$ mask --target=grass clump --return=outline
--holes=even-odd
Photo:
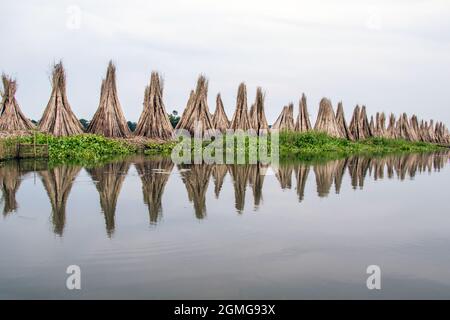
[[[36,134],[36,144],[48,144],[49,160],[53,162],[75,162],[80,163],[99,162],[117,156],[131,154],[137,152],[136,148],[127,142],[113,139],[109,139],[99,135],[90,134],[86,134],[63,137],[57,137],[40,133]],[[34,137],[32,136],[28,136],[19,138],[20,143],[33,143]]]
[[[355,154],[383,154],[394,153],[417,152],[429,152],[441,150],[439,146],[423,142],[414,142],[398,139],[374,138],[370,138],[366,140],[353,142],[345,139],[331,137],[323,133],[311,131],[306,133],[286,132],[280,133],[280,155],[289,157],[297,155],[302,156],[343,156]]]

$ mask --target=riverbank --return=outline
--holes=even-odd
[[[91,163],[100,162],[114,157],[142,153],[153,155],[170,155],[176,144],[174,141],[166,142],[157,142],[147,139],[140,138],[120,139],[112,139],[97,135],[85,134],[66,137],[56,137],[39,133],[28,135],[12,136],[0,139],[0,160],[8,159],[17,157],[17,144],[31,147],[35,145],[48,147],[37,150],[47,150],[45,156],[52,162],[66,162]],[[313,158],[336,158],[350,155],[363,154],[373,155],[378,154],[433,152],[445,149],[444,147],[424,142],[411,142],[397,139],[373,138],[356,142],[331,137],[323,133],[311,132],[306,133],[284,132],[280,134],[279,146],[280,157],[304,159]],[[35,158],[44,157],[41,153],[35,151]],[[209,145],[207,141],[202,146]]]
[[[412,142],[400,139],[372,138],[361,141],[351,141],[344,139],[331,137],[324,133],[311,131],[306,133],[290,132],[283,132],[279,134],[279,153],[281,158],[289,159],[291,158],[307,160],[311,158],[339,158],[351,155],[378,155],[408,153],[415,153],[434,152],[447,149],[446,147],[424,142]],[[145,153],[151,155],[157,155],[159,154],[170,155],[176,143],[172,142],[164,143],[149,143],[145,149]],[[248,147],[250,141],[246,140],[246,146]],[[271,148],[269,139],[269,149]],[[208,143],[203,143],[204,147]],[[224,141],[224,150],[226,149]]]

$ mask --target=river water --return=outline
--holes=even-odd
[[[51,166],[46,162],[18,161],[0,163],[1,207],[4,216],[0,220],[0,299],[18,298],[69,299],[114,298],[137,299],[335,299],[450,298],[450,256],[449,153],[378,157],[354,157],[338,160],[314,162],[286,162],[279,166],[251,165],[174,165],[169,158],[133,157],[92,167],[70,166]],[[78,265],[81,271],[81,290],[68,290],[66,285],[68,265]],[[366,283],[369,274],[365,271],[372,264],[381,269],[381,290],[368,290]]]

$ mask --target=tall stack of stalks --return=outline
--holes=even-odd
[[[377,112],[376,116],[376,120],[375,129],[373,133],[374,136],[377,137],[385,137],[386,135],[386,117],[383,111],[382,113]]]
[[[410,120],[410,124],[412,132],[413,132],[416,139],[415,141],[423,141],[423,138],[422,138],[419,124],[418,119],[416,115],[413,115]]]
[[[183,114],[177,127],[179,129],[184,129],[188,131],[192,134],[196,132],[203,134],[208,130],[214,129],[214,126],[212,118],[210,114],[209,109],[207,102],[208,86],[208,82],[204,76],[200,75],[197,82],[197,86],[195,91],[193,94],[191,93],[185,112]]]
[[[337,124],[342,136],[347,139],[352,141],[355,139],[354,138],[347,125],[345,118],[345,116],[342,102],[339,102],[338,105],[337,109],[336,118]]]
[[[130,137],[131,133],[128,126],[119,101],[117,93],[115,69],[114,64],[110,60],[107,70],[106,78],[102,81],[99,106],[91,121],[87,130],[90,133],[103,135],[107,137],[122,138]]]
[[[399,117],[399,119],[397,123],[397,133],[400,138],[410,141],[419,141],[419,139],[416,134],[416,133],[411,126],[408,118],[406,113],[403,113],[403,115]]]
[[[30,130],[34,128],[34,126],[30,120],[24,116],[16,99],[15,95],[17,88],[16,81],[9,77],[3,74],[2,77],[3,86],[2,99],[0,107],[0,130],[5,131],[21,131]]]
[[[230,124],[230,122],[225,112],[223,103],[221,97],[220,93],[218,93],[216,99],[216,108],[213,116],[212,119],[213,124],[215,129],[218,130],[223,133],[229,128]]]
[[[255,102],[252,106],[250,111],[250,115],[249,119],[251,128],[255,130],[256,134],[261,134],[259,133],[267,132],[269,128],[268,123],[266,119],[264,107],[265,94],[263,92],[261,87],[258,87],[256,93]]]
[[[283,109],[281,113],[275,122],[272,127],[272,129],[282,131],[293,131],[295,128],[293,112],[293,103],[290,103],[289,106],[284,106]]]
[[[246,131],[252,128],[248,114],[247,99],[247,93],[246,86],[243,82],[239,85],[236,105],[236,109],[231,121],[230,129],[236,130],[240,129]]]
[[[396,119],[394,114],[392,113],[391,113],[389,118],[389,122],[388,126],[386,130],[386,138],[394,139],[398,138],[396,127]]]
[[[66,92],[66,75],[61,61],[60,63],[54,65],[52,73],[52,90],[50,98],[39,124],[39,128],[41,131],[49,133],[56,136],[66,136],[80,134],[84,131],[81,124],[73,112],[69,103]]]
[[[320,102],[319,111],[314,130],[325,133],[333,137],[340,138],[344,138],[344,137],[340,130],[333,110],[332,105],[330,100],[326,98],[322,98]]]
[[[143,110],[138,122],[135,132],[135,135],[159,140],[167,140],[172,139],[173,129],[168,117],[163,101],[163,80],[157,72],[152,72],[151,76],[150,83],[145,89],[143,106]]]
[[[311,130],[312,128],[307,107],[307,102],[305,94],[303,93],[301,98],[299,102],[299,112],[295,125],[295,131],[302,132],[306,132]]]
[[[364,140],[371,137],[373,135],[370,126],[369,122],[367,118],[366,107],[364,106],[360,109],[359,105],[357,105],[354,110],[354,111],[350,125],[350,130],[352,134],[356,140]]]

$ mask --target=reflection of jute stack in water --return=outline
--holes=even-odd
[[[248,179],[249,171],[249,165],[242,164],[242,165],[237,164],[235,165],[230,165],[229,168],[233,181],[235,198],[235,207],[239,214],[243,211],[245,204],[245,199],[246,187]]]
[[[81,169],[81,167],[75,166],[61,166],[40,172],[41,179],[50,201],[52,210],[52,220],[54,231],[57,234],[61,236],[65,227],[66,209],[67,202],[73,183]]]
[[[334,180],[335,175],[337,166],[337,161],[330,161],[323,164],[317,164],[313,167],[316,179],[317,192],[319,197],[326,197],[329,193]]]
[[[350,174],[352,187],[355,189],[359,187],[362,189],[364,185],[364,181],[368,171],[369,170],[370,160],[364,157],[354,157],[349,159],[348,166],[349,172]]]
[[[61,61],[60,63],[54,65],[52,75],[52,90],[50,99],[44,112],[39,124],[39,130],[50,133],[56,136],[66,136],[70,135],[81,134],[83,131],[81,124],[73,112],[67,98],[66,89],[66,81],[65,72]]]
[[[193,202],[194,206],[195,214],[198,219],[202,219],[207,215],[206,208],[206,201],[205,199],[207,190],[212,172],[212,165],[202,164],[194,164],[188,165],[182,164],[184,165],[178,165],[178,169],[180,173],[188,194],[189,201]]]
[[[144,202],[147,206],[149,211],[150,223],[155,224],[157,223],[162,215],[162,198],[164,190],[174,165],[171,159],[162,157],[163,158],[158,158],[146,159],[135,164],[136,169],[142,181],[142,189]]]
[[[292,178],[293,166],[290,164],[283,164],[278,167],[278,169],[276,173],[276,177],[278,180],[282,189],[291,189],[292,185]]]
[[[268,168],[268,166],[267,165],[263,165],[260,163],[257,164],[249,165],[249,176],[248,174],[249,183],[252,188],[254,200],[254,206],[257,207],[260,205],[262,198],[262,189],[266,172]]]
[[[143,110],[140,117],[135,131],[135,135],[156,139],[167,140],[172,139],[173,129],[168,117],[163,101],[163,80],[157,72],[152,72],[151,75],[150,84],[145,89],[144,95]]]
[[[129,169],[130,163],[123,161],[119,161],[113,162],[100,167],[86,169],[91,176],[95,184],[100,196],[100,205],[105,216],[106,230],[109,237],[114,233],[115,225],[115,214],[117,202],[125,177]]]
[[[339,194],[341,189],[343,177],[345,175],[345,171],[347,167],[347,159],[341,159],[336,161],[336,168],[334,181],[335,185],[335,190],[337,194]]]
[[[103,135],[107,137],[123,138],[131,136],[131,133],[128,126],[119,101],[117,92],[115,67],[110,60],[107,70],[106,78],[102,81],[99,106],[91,121],[87,130],[90,133]]]
[[[17,85],[15,80],[6,76],[7,75],[2,75],[3,86],[2,99],[0,107],[0,130],[10,131],[14,131],[29,130],[34,128],[34,126],[30,120],[23,114],[17,101],[15,95],[17,89]]]
[[[16,199],[16,194],[20,186],[21,182],[21,172],[19,162],[15,161],[11,162],[6,162],[0,163],[0,175],[2,191],[2,196],[4,204],[3,215],[7,216],[6,215],[15,211],[19,208]]]
[[[295,173],[297,184],[296,189],[298,197],[298,198],[300,202],[304,200],[304,194],[305,190],[306,182],[307,181],[310,169],[310,166],[306,164],[299,164],[295,166]]]
[[[375,159],[374,158],[372,162],[373,170],[373,174],[374,180],[379,180],[384,178],[384,170],[386,162],[387,161],[383,158]]]
[[[214,182],[214,187],[215,197],[218,198],[223,185],[224,180],[226,175],[228,171],[227,165],[223,164],[217,164],[219,165],[214,165],[212,169],[212,174]]]

